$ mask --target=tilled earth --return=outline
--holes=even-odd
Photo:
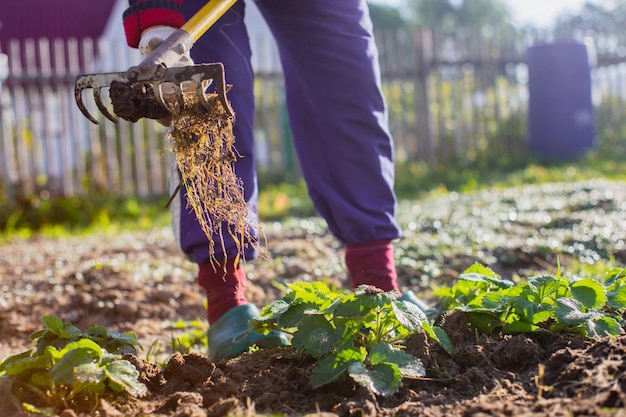
[[[180,255],[169,228],[66,239],[34,238],[2,244],[0,260],[0,359],[31,348],[29,334],[41,328],[40,317],[53,314],[82,328],[98,324],[114,330],[135,332],[144,348],[137,357],[127,357],[140,371],[149,392],[146,397],[116,408],[104,402],[94,415],[107,416],[138,415],[193,416],[253,415],[257,414],[367,416],[423,415],[428,416],[626,416],[626,336],[593,342],[565,336],[487,336],[468,330],[462,316],[448,315],[443,324],[458,350],[452,358],[417,334],[407,340],[407,351],[421,358],[428,370],[425,379],[405,380],[398,394],[388,397],[378,397],[345,380],[314,390],[307,385],[313,360],[295,356],[289,348],[260,350],[228,361],[210,362],[201,349],[189,354],[174,353],[176,336],[189,331],[176,323],[204,320],[203,295],[194,283],[195,267]],[[517,281],[542,272],[555,273],[559,263],[565,274],[584,273],[586,266],[600,261],[623,267],[626,263],[626,183],[591,181],[582,183],[552,184],[466,194],[453,193],[416,202],[401,202],[398,216],[406,235],[396,245],[401,288],[411,288],[432,302],[430,284],[451,284],[466,267],[477,261],[506,277]],[[260,307],[280,297],[285,285],[293,281],[324,279],[341,288],[347,282],[341,245],[329,235],[321,220],[314,218],[264,224],[269,259],[248,262],[249,299]],[[0,398],[0,416],[17,415],[5,398]],[[76,415],[72,410],[64,410],[63,417]]]

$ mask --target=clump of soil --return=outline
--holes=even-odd
[[[148,83],[136,83],[132,84],[116,81],[112,81],[109,91],[109,95],[113,106],[114,113],[119,117],[130,122],[134,123],[143,118],[147,118],[156,120],[160,120],[171,117],[170,111],[158,102],[154,94],[152,85]]]

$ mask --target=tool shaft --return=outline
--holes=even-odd
[[[181,28],[190,34],[194,42],[196,41],[238,0],[211,0],[184,24]]]

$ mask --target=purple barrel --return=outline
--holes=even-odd
[[[541,44],[534,45],[526,51],[529,78],[528,82],[529,94],[528,124],[529,146],[530,152],[539,157],[561,160],[583,155],[594,147],[595,131],[591,93],[591,75],[587,49],[584,44],[572,41]]]

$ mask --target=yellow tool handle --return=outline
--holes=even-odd
[[[209,0],[205,6],[204,6],[181,27],[181,29],[186,31],[192,38],[194,43],[238,0]]]

